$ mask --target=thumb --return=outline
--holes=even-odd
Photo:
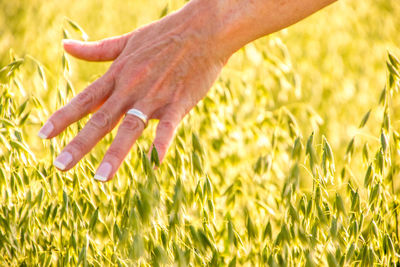
[[[131,35],[129,33],[124,35],[108,38],[102,40],[91,42],[87,42],[68,39],[63,39],[63,46],[66,52],[67,52],[73,56],[84,60],[91,61],[108,61],[116,59],[125,47],[128,40]]]

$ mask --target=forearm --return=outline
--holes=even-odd
[[[246,44],[254,40],[287,27],[314,13],[324,7],[332,3],[337,0],[221,0],[217,1],[213,0],[192,0],[184,9],[189,10],[186,12],[192,12],[197,9],[196,14],[202,14],[202,19],[204,23],[212,24],[207,31],[211,31],[216,44],[227,53],[231,54]]]

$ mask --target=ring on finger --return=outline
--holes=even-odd
[[[140,119],[144,124],[146,127],[148,119],[147,115],[144,114],[144,113],[137,109],[133,108],[131,109],[129,109],[126,114],[129,115],[127,114],[133,115]]]

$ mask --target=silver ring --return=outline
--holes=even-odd
[[[147,124],[147,115],[144,114],[144,113],[137,109],[133,108],[131,109],[129,109],[126,114],[134,115],[135,116],[142,120],[145,125]]]

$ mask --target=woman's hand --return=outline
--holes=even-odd
[[[53,114],[39,132],[39,137],[50,138],[56,136],[72,123],[90,113],[95,112],[88,123],[64,149],[53,164],[61,170],[67,170],[71,168],[123,119],[116,136],[105,156],[94,178],[105,182],[113,176],[134,143],[141,134],[145,126],[141,120],[133,115],[124,116],[129,109],[134,108],[141,111],[151,119],[159,119],[154,142],[161,162],[174,135],[174,131],[184,115],[204,97],[230,55],[244,45],[258,38],[286,27],[317,11],[336,0],[221,0],[217,1],[203,0],[192,0],[182,9],[158,21],[125,35],[91,43],[72,41],[64,41],[64,47],[67,52],[76,57],[87,60],[96,61],[115,60],[106,73],[73,99],[64,107]]]
[[[156,147],[160,161],[164,158],[175,131],[182,118],[206,95],[227,59],[219,53],[213,40],[213,30],[204,13],[207,6],[195,8],[187,8],[125,35],[94,42],[64,41],[64,49],[70,54],[78,58],[91,61],[101,61],[114,60],[108,71],[50,117],[38,134],[43,138],[52,138],[58,135],[67,127],[90,113],[94,112],[88,123],[62,151],[53,164],[59,169],[65,171],[70,169],[76,164],[108,133],[122,120],[115,138],[105,155],[95,176],[96,180],[105,181],[111,179],[130,150],[145,128],[144,122],[134,115],[125,115],[130,108],[141,110],[150,119],[159,119],[153,144]]]

